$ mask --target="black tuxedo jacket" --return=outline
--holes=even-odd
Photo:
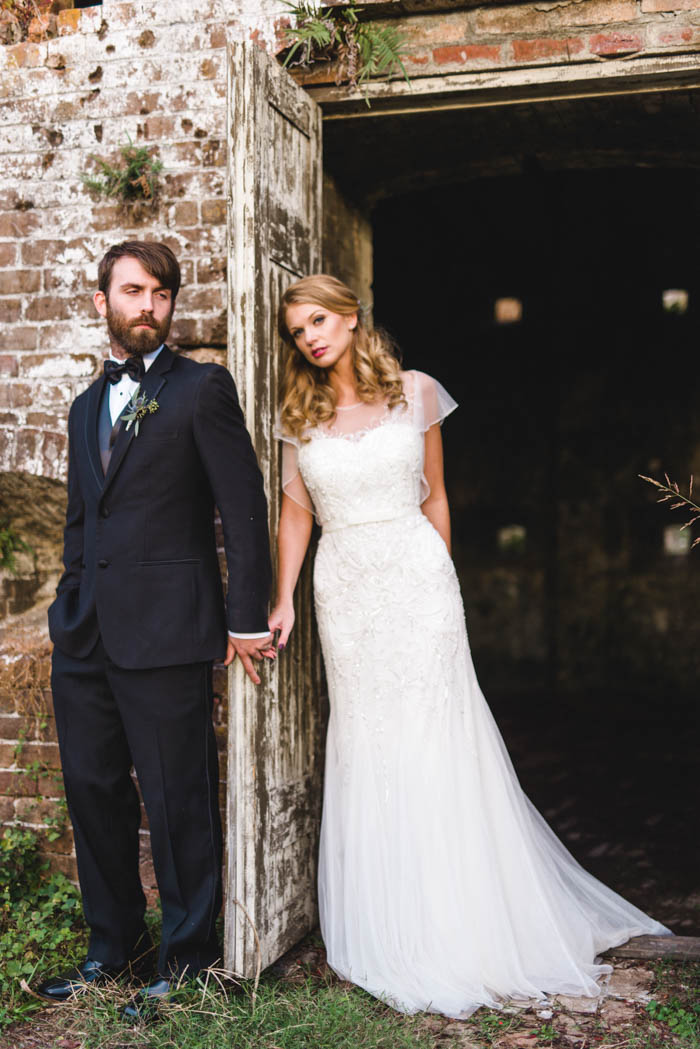
[[[229,372],[219,365],[194,363],[164,347],[144,377],[140,392],[158,401],[158,410],[142,419],[139,434],[123,426],[115,442],[106,477],[101,466],[97,434],[98,411],[106,379],[100,376],[72,405],[69,416],[68,510],[64,541],[64,571],[48,614],[51,638],[59,649],[79,658],[89,653],[100,635],[108,656],[118,665],[128,669],[167,666],[222,658],[226,650],[227,629],[242,633],[266,631],[271,574],[266,502],[262,478]],[[221,515],[228,572],[228,592],[225,604],[214,532],[214,505]]]

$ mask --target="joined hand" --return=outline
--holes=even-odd
[[[226,657],[224,661],[224,666],[229,666],[234,660],[238,656],[248,677],[256,685],[260,684],[260,678],[255,668],[253,661],[259,662],[264,658],[275,660],[276,654],[272,633],[266,637],[254,638],[234,638],[229,635]]]

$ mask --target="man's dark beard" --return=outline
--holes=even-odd
[[[172,310],[164,320],[159,324],[151,314],[145,314],[136,319],[129,319],[120,311],[112,309],[107,300],[106,309],[106,318],[110,335],[113,341],[123,348],[127,354],[141,356],[158,348],[166,339],[170,329],[172,317]],[[144,323],[151,326],[147,328],[135,326]]]

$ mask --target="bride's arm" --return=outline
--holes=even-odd
[[[269,618],[269,630],[280,630],[278,647],[281,651],[285,646],[294,624],[295,615],[293,601],[293,594],[309,543],[312,529],[313,518],[311,513],[284,493],[282,497],[282,502],[278,533],[278,586],[275,606]]]
[[[425,437],[424,473],[430,489],[429,495],[421,506],[422,511],[441,536],[451,553],[450,513],[444,482],[443,453],[440,426],[436,423],[426,431]]]

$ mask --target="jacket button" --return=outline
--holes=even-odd
[[[100,510],[100,514],[102,518],[106,518],[108,517],[110,513],[109,509],[105,506],[102,506]]]
[[[98,566],[103,569],[109,566],[109,561],[105,559],[102,559],[98,561]]]

